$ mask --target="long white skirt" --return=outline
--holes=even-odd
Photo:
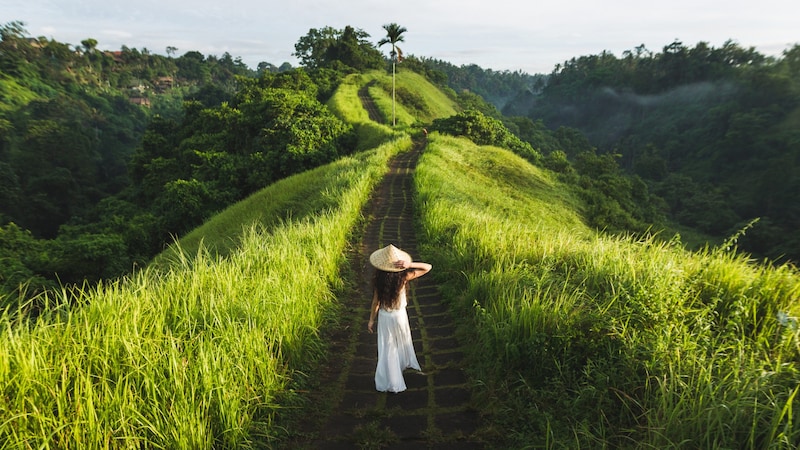
[[[375,376],[375,383],[377,391],[401,392],[407,389],[402,373],[404,369],[411,368],[421,370],[414,350],[408,316],[405,305],[403,301],[400,309],[389,311],[380,308],[378,316],[378,361]]]

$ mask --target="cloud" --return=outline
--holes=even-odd
[[[439,58],[457,65],[472,64],[496,70],[524,70],[530,73],[549,73],[555,65],[571,58],[608,51],[618,55],[641,44],[656,52],[677,38],[689,47],[702,40],[713,46],[720,46],[730,38],[746,47],[753,46],[768,55],[777,55],[800,40],[800,4],[795,0],[761,0],[754,2],[719,0],[675,0],[659,3],[643,3],[638,0],[614,0],[607,2],[584,0],[565,0],[533,4],[526,0],[441,0],[436,2],[413,0],[396,3],[367,0],[293,0],[280,2],[248,0],[139,0],[134,2],[118,0],[12,0],[11,5],[4,5],[4,17],[25,22],[29,33],[73,44],[91,36],[98,39],[98,48],[116,50],[123,45],[163,53],[168,45],[178,47],[179,52],[193,50],[216,55],[226,51],[253,67],[263,60],[278,65],[286,61],[297,64],[292,55],[295,43],[312,28],[353,26],[365,30],[376,41],[385,34],[382,24],[396,22],[408,28],[403,48],[407,54]]]

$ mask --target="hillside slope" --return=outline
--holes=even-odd
[[[482,386],[484,414],[492,425],[486,432],[509,447],[534,446],[610,447],[789,448],[800,444],[800,429],[792,418],[800,382],[799,276],[792,266],[761,267],[730,251],[730,246],[690,254],[673,242],[603,236],[584,226],[582,201],[553,174],[507,151],[433,133],[417,168],[414,190],[420,253],[437,268],[433,273],[453,311],[463,322],[459,332],[470,353],[472,385]],[[385,74],[365,74],[344,85],[328,106],[342,117],[356,117],[363,125],[359,146],[384,144],[268,187],[197,228],[149,268],[117,282],[64,292],[58,297],[40,299],[38,317],[29,316],[31,303],[3,312],[0,322],[0,418],[0,440],[11,446],[87,448],[127,447],[196,448],[276,447],[286,435],[279,413],[291,410],[324,348],[319,332],[338,318],[337,294],[349,282],[342,275],[353,235],[363,226],[362,210],[392,156],[411,147],[409,133],[458,108],[448,97],[412,74],[401,72],[397,83],[409,91],[398,96],[398,128],[370,125],[357,102],[357,91],[374,79],[369,90],[386,118],[391,109]]]
[[[434,275],[455,315],[462,318],[461,341],[469,343],[472,382],[483,387],[483,413],[493,425],[481,433],[511,447],[534,443],[573,442],[577,446],[607,445],[670,446],[689,444],[700,446],[790,447],[800,443],[800,430],[789,418],[800,377],[799,333],[798,329],[800,277],[793,266],[762,267],[724,247],[689,253],[676,241],[602,236],[585,225],[586,206],[571,186],[559,182],[555,174],[534,166],[505,150],[433,133],[419,165],[415,188],[422,257],[438,267]],[[354,103],[359,88],[367,85],[377,98],[388,94],[366,74],[342,85],[339,117],[354,117],[376,142],[397,132],[369,121]],[[397,109],[400,129],[411,130],[425,123],[407,111],[421,111],[402,104]],[[391,103],[378,101],[385,115]],[[514,418],[502,413],[515,410]]]
[[[775,261],[800,261],[800,205],[796,193],[800,188],[800,133],[797,126],[800,106],[800,45],[795,45],[776,58],[768,57],[730,41],[716,49],[701,41],[691,48],[676,40],[655,54],[640,46],[618,58],[609,52],[574,58],[557,67],[542,90],[534,94],[526,91],[503,111],[507,114],[524,115],[554,130],[562,126],[579,129],[599,152],[616,155],[622,167],[643,179],[651,191],[665,201],[665,212],[670,220],[705,235],[705,242],[720,242],[742,229],[754,219],[761,219],[739,239],[740,247],[760,258],[767,257]]]
[[[434,274],[457,316],[464,319],[460,332],[469,349],[473,383],[483,387],[483,403],[502,448],[542,447],[593,448],[795,448],[800,442],[800,426],[791,418],[800,384],[800,303],[800,274],[792,265],[762,266],[735,252],[735,242],[697,252],[685,251],[679,242],[652,238],[611,237],[584,226],[583,205],[570,186],[558,182],[550,172],[539,169],[507,151],[437,134],[429,136],[429,144],[418,165],[416,186],[423,256],[437,268]]]
[[[409,133],[417,133],[421,127],[435,119],[455,114],[458,108],[455,101],[419,74],[409,71],[401,70],[397,72],[396,87],[398,93],[396,103],[398,122],[395,129],[385,123],[391,120],[391,76],[378,71],[365,74],[352,74],[343,81],[327,104],[333,113],[356,128],[359,137],[358,150],[374,149],[390,140],[401,139]],[[282,180],[221,212],[181,238],[177,243],[182,253],[193,255],[201,246],[223,256],[235,249],[242,233],[255,223],[271,228],[284,220],[296,220],[316,215],[325,210],[332,201],[327,174],[333,169],[329,164]],[[384,118],[384,123],[377,123],[370,120],[358,97],[358,91],[366,87]],[[174,259],[175,247],[158,256],[155,260]]]
[[[5,400],[0,403],[0,440],[9,446],[65,447],[70,448],[148,447],[198,449],[198,448],[272,447],[285,431],[275,424],[276,412],[294,400],[307,372],[321,354],[320,330],[335,313],[335,290],[342,287],[340,274],[351,236],[359,226],[362,209],[374,187],[386,171],[390,157],[411,147],[408,135],[391,132],[380,139],[380,146],[276,183],[221,212],[161,255],[151,266],[114,282],[68,289],[5,308],[0,316],[0,395]]]

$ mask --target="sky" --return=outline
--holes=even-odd
[[[0,10],[0,25],[21,20],[30,36],[47,38],[75,45],[88,38],[96,39],[100,50],[119,50],[123,46],[165,55],[168,46],[177,48],[177,56],[192,51],[218,56],[228,53],[254,69],[262,62],[299,65],[293,54],[295,43],[313,28],[332,27],[339,30],[349,25],[367,32],[374,44],[384,36],[383,24],[397,23],[407,29],[404,42],[399,44],[405,55],[440,59],[459,66],[473,64],[496,71],[521,71],[531,74],[552,72],[555,66],[574,57],[598,54],[605,50],[619,56],[641,44],[654,53],[678,39],[689,48],[702,41],[719,48],[729,39],[746,48],[753,47],[766,56],[776,56],[800,42],[800,0],[582,0],[403,0],[397,1],[347,0],[3,0]],[[388,54],[387,46],[380,49]]]

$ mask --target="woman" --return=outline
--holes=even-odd
[[[368,325],[368,331],[372,334],[376,315],[378,320],[378,361],[375,374],[376,390],[383,392],[401,392],[407,389],[402,373],[407,368],[421,370],[414,350],[406,307],[407,305],[406,288],[408,282],[429,272],[433,266],[422,262],[413,262],[409,254],[390,244],[372,253],[369,261],[376,268],[373,283],[373,296]]]

